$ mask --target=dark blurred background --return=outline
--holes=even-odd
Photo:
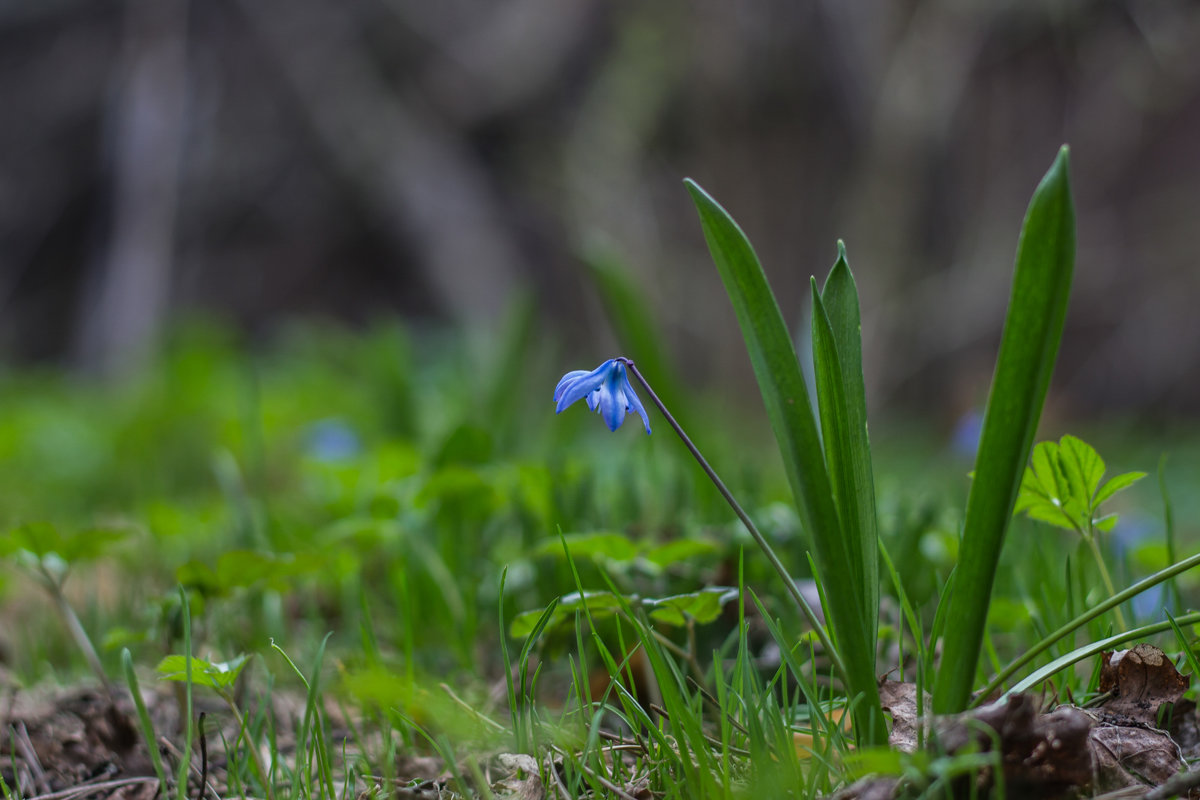
[[[1200,268],[1200,4],[1188,1],[763,0],[759,2],[592,0],[360,0],[7,0],[0,7],[0,362],[48,362],[116,376],[146,360],[175,321],[192,313],[219,317],[258,341],[289,319],[314,316],[359,325],[384,315],[485,330],[525,291],[538,300],[543,330],[587,367],[610,356],[616,340],[585,263],[589,253],[620,262],[655,310],[666,348],[697,387],[749,378],[740,338],[681,179],[693,176],[732,212],[754,241],[787,315],[803,331],[809,274],[824,276],[843,237],[863,296],[869,389],[874,409],[955,417],[983,398],[1001,327],[1019,226],[1028,198],[1062,142],[1070,143],[1079,240],[1075,290],[1050,406],[1074,415],[1179,420],[1200,411]]]

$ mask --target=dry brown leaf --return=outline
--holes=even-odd
[[[1180,746],[1183,757],[1190,762],[1200,758],[1200,715],[1194,702],[1189,700],[1183,700],[1175,704],[1170,716],[1169,729],[1172,738]]]
[[[509,773],[507,776],[493,783],[491,788],[498,798],[509,800],[542,800],[545,794],[545,789],[540,778],[538,761],[527,754],[500,753],[495,758],[497,767]]]
[[[1090,732],[1088,744],[1094,767],[1093,789],[1097,791],[1109,791],[1129,786],[1159,786],[1185,767],[1178,745],[1164,732],[1150,728],[1109,725],[1098,725]]]
[[[1180,674],[1161,649],[1141,642],[1129,650],[1104,653],[1100,679],[1100,691],[1113,693],[1113,697],[1099,707],[1117,724],[1137,723],[1157,727],[1159,710],[1165,704],[1178,702],[1188,687],[1188,678]]]
[[[885,680],[880,683],[879,687],[882,709],[892,716],[892,726],[889,736],[889,744],[894,748],[907,753],[915,752],[917,748],[919,719],[916,700],[917,692],[915,684]],[[929,694],[925,693],[923,707],[928,710],[933,706]]]
[[[831,795],[828,800],[891,800],[896,796],[899,785],[899,779],[892,777],[870,777],[861,779]]]

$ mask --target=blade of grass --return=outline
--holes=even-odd
[[[1175,577],[1175,576],[1200,565],[1200,552],[1133,584],[1127,588],[1084,612],[1030,646],[1022,656],[1012,662],[980,691],[974,705],[978,704],[1002,686],[1006,680],[1030,663],[1064,637],[1104,614],[1113,608],[1128,601],[1137,595]]]
[[[972,485],[968,499],[958,570],[957,590],[950,599],[949,615],[956,623],[945,632],[943,663],[935,681],[934,709],[938,714],[962,711],[968,703],[974,683],[997,563],[1048,389],[1065,320],[1074,263],[1074,218],[1068,174],[1068,150],[1064,146],[1032,197],[1019,240],[1010,302],[984,421]]]
[[[1192,647],[1189,643],[1185,634],[1173,615],[1168,610],[1167,617],[1170,624],[1191,671],[1192,676],[1200,675],[1200,664]]]
[[[757,256],[744,233],[730,215],[691,179],[685,181],[700,217],[704,235],[738,319],[774,434],[777,440],[800,515],[812,540],[830,592],[829,617],[836,631],[850,696],[862,695],[853,727],[862,744],[883,744],[887,737],[874,672],[874,643],[864,622],[867,615],[860,578],[862,565],[854,566],[853,551],[839,519],[808,392],[788,330]]]
[[[318,760],[318,769],[328,796],[333,797],[332,779],[327,768],[330,758],[321,719],[319,700],[320,670],[327,644],[333,633],[329,632],[323,638],[316,655],[311,673],[311,680],[305,676],[286,652],[271,639],[270,646],[280,654],[300,679],[306,690],[306,702],[305,709],[297,735],[298,753],[307,753],[310,737]],[[298,782],[293,788],[294,797],[298,797],[301,787]]]
[[[180,584],[179,591],[181,602],[181,618],[183,630],[183,643],[185,659],[185,681],[184,685],[185,705],[185,715],[182,723],[185,733],[184,747],[177,775],[177,800],[187,800],[188,775],[191,765],[193,738],[193,689],[192,642],[190,608],[187,590]]]
[[[155,772],[160,784],[159,792],[165,794],[168,786],[165,772],[154,728],[141,692],[129,649],[123,647],[122,654],[122,664],[127,684],[135,705],[144,740],[150,755]]]

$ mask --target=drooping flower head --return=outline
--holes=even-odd
[[[554,393],[557,414],[578,400],[586,398],[589,409],[598,412],[612,431],[617,431],[628,413],[635,412],[642,417],[648,435],[651,431],[647,415],[630,382],[624,362],[620,359],[610,359],[592,371],[580,370],[569,372],[559,382]]]

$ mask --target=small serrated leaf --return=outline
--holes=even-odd
[[[1045,490],[1031,468],[1026,467],[1020,487],[1017,501],[1014,508],[1014,515],[1041,503],[1049,503],[1050,499]]]
[[[1100,504],[1109,499],[1118,492],[1132,485],[1146,476],[1145,472],[1134,471],[1121,474],[1113,477],[1097,490],[1092,502],[1092,507],[1097,508]]]
[[[1061,499],[1065,507],[1069,504],[1086,507],[1091,494],[1079,461],[1074,453],[1060,446],[1055,456],[1059,474],[1063,479]]]
[[[1106,467],[1104,462],[1095,449],[1090,445],[1077,437],[1065,434],[1060,441],[1060,451],[1065,459],[1071,463],[1081,478],[1086,499],[1090,499],[1095,493],[1103,477]]]
[[[1058,461],[1058,445],[1053,442],[1042,442],[1034,447],[1031,459],[1031,465],[1034,475],[1048,498],[1061,500],[1067,493],[1067,488]]]
[[[248,660],[247,655],[243,654],[226,662],[211,663],[194,657],[191,659],[192,679],[193,684],[207,686],[219,690],[228,690],[233,686]],[[164,657],[157,667],[160,679],[181,682],[186,680],[187,666],[185,656],[175,654]]]
[[[1074,531],[1075,527],[1072,520],[1061,507],[1048,502],[1034,505],[1025,510],[1026,515],[1031,519],[1047,523],[1067,530]]]

